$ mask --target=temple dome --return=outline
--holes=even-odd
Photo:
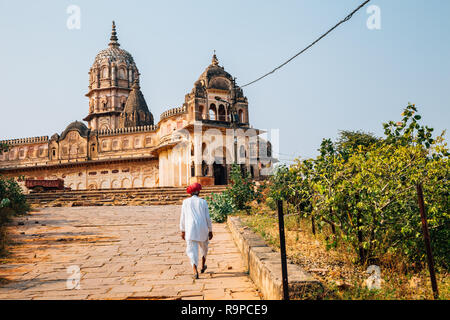
[[[105,49],[100,51],[95,58],[94,65],[99,65],[105,62],[105,60],[109,64],[114,63],[118,64],[122,62],[128,66],[132,66],[136,67],[134,60],[132,56],[129,52],[125,50],[120,48],[118,41],[116,30],[115,22],[113,21],[112,27],[112,31],[109,46]]]
[[[190,92],[197,97],[206,98],[206,93],[207,89],[217,89],[230,92],[233,91],[235,95],[235,97],[238,101],[247,102],[246,98],[243,94],[243,89],[236,85],[234,77],[226,71],[225,71],[223,66],[219,66],[219,62],[217,57],[214,52],[211,63],[200,76],[198,80],[195,82],[193,90]]]
[[[226,72],[222,66],[219,66],[219,62],[215,53],[212,58],[212,62],[205,70],[200,76],[198,80],[199,81],[203,82],[208,88],[217,86],[218,85],[214,85],[213,79],[217,77],[220,77],[225,78],[231,82],[233,81],[233,77],[227,72]],[[218,83],[219,87],[218,89],[225,89],[227,88],[222,88],[223,84],[220,82]]]
[[[71,123],[70,123],[63,132],[62,132],[60,137],[58,138],[61,140],[63,140],[67,134],[71,131],[76,131],[83,137],[87,137],[89,130],[87,126],[83,123],[79,121],[75,121]]]
[[[114,62],[116,63],[123,62],[128,66],[135,66],[135,63],[133,58],[131,54],[125,50],[122,49],[117,47],[108,47],[98,53],[94,61],[94,64],[102,64],[105,60],[109,63],[113,63]]]

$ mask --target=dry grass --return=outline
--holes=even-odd
[[[310,221],[293,216],[285,216],[286,238],[286,247],[288,259],[292,262],[299,265],[323,283],[325,288],[323,299],[401,299],[413,300],[432,299],[431,286],[427,269],[423,267],[422,271],[413,271],[405,269],[403,264],[394,257],[385,257],[386,262],[381,265],[381,276],[384,281],[380,290],[368,290],[363,283],[368,276],[365,271],[367,266],[361,266],[354,262],[358,259],[349,245],[338,241],[338,246],[330,246],[333,236],[327,225],[320,233],[312,234]],[[244,222],[256,232],[262,236],[271,247],[279,249],[278,223],[277,216],[267,208],[263,208],[264,214],[242,215]],[[437,276],[441,299],[450,299],[450,282],[447,272],[439,272]],[[258,206],[258,212],[261,212],[261,206]]]

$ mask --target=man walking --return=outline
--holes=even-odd
[[[199,193],[202,188],[199,183],[194,183],[187,188],[187,192],[192,195],[191,197],[183,201],[180,222],[181,238],[186,241],[186,253],[190,260],[194,273],[193,279],[197,279],[199,278],[197,266],[198,264],[198,260],[199,246],[202,256],[202,262],[201,273],[204,273],[207,267],[205,263],[208,250],[208,243],[213,237],[211,220],[209,214],[208,205],[206,201],[198,197]]]

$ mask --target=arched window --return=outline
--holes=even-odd
[[[195,175],[195,167],[194,162],[192,162],[191,167],[191,177],[194,177]]]
[[[245,158],[246,156],[246,152],[244,146],[241,145],[240,150],[240,156],[241,158]]]
[[[221,121],[225,121],[226,119],[226,115],[225,108],[223,104],[222,103],[219,107],[218,112],[218,120]]]
[[[216,110],[216,106],[215,104],[211,104],[209,110],[209,119],[212,120],[217,120],[216,115],[217,111]]]
[[[257,157],[257,152],[256,143],[250,143],[249,147],[250,151],[250,156],[254,158]]]
[[[244,123],[244,113],[242,109],[240,109],[238,113],[239,117],[239,119],[240,123]]]
[[[108,76],[108,71],[109,71],[107,67],[104,67],[102,70],[102,78],[107,78]]]
[[[206,143],[203,143],[202,146],[202,157],[206,157],[207,155],[207,147]]]
[[[126,70],[124,68],[120,68],[119,71],[119,79],[126,79],[124,80],[128,79],[126,77]]]

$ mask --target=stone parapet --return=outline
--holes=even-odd
[[[40,136],[36,137],[33,137],[23,138],[4,140],[0,140],[0,143],[5,144],[12,145],[29,144],[40,143],[44,143],[48,142],[49,138],[48,136]]]
[[[157,125],[145,125],[147,126],[143,126],[129,127],[121,128],[110,130],[112,129],[102,130],[98,130],[97,132],[99,136],[107,136],[125,134],[129,133],[146,132],[152,132],[157,130]]]
[[[74,190],[38,192],[29,193],[26,195],[28,203],[33,207],[63,207],[86,206],[145,206],[156,205],[181,204],[183,200],[189,196],[186,192],[186,187],[159,187],[143,188],[125,188],[92,190]],[[202,190],[202,197],[210,196],[214,193],[221,193],[226,190],[226,186],[205,186]]]
[[[228,217],[227,223],[232,234],[234,240],[241,253],[249,273],[250,277],[263,295],[266,300],[279,300],[283,299],[282,279],[280,254],[268,247],[262,238],[247,227],[243,225],[240,217]],[[288,269],[289,291],[290,299],[316,299],[320,297],[323,292],[323,288],[322,284],[299,266],[288,262],[287,269]]]
[[[187,110],[186,106],[182,106],[182,107],[173,108],[168,110],[164,112],[160,115],[160,121],[166,118],[176,115],[185,113]]]

